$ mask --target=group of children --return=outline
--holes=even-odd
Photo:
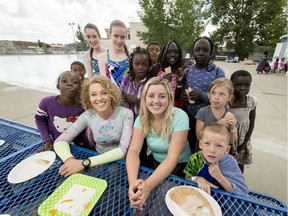
[[[112,42],[112,48],[108,51],[101,46],[99,32],[96,26],[92,24],[87,24],[84,30],[90,49],[85,54],[87,72],[89,78],[85,77],[86,70],[83,63],[76,61],[71,64],[71,71],[64,72],[58,77],[57,86],[61,94],[42,99],[37,110],[35,117],[36,123],[45,144],[41,150],[49,150],[53,147],[64,163],[59,169],[59,173],[64,176],[68,176],[83,169],[121,159],[127,155],[126,160],[129,185],[129,195],[131,206],[141,209],[151,191],[155,187],[171,173],[196,182],[200,188],[210,193],[210,188],[221,188],[227,191],[242,195],[247,196],[248,190],[243,178],[244,165],[252,163],[250,138],[253,131],[257,104],[255,98],[248,95],[252,79],[249,72],[240,70],[233,73],[230,80],[226,79],[224,71],[209,60],[213,51],[213,43],[209,37],[200,37],[193,43],[193,55],[195,63],[189,59],[183,64],[181,47],[175,40],[167,42],[162,48],[157,42],[150,43],[146,49],[137,46],[129,56],[125,43],[127,30],[123,22],[116,20],[111,23],[109,34]],[[76,160],[71,153],[68,143],[72,142],[87,148],[94,148],[100,155],[82,160]],[[144,159],[155,172],[146,180],[136,179],[140,163],[140,151],[147,145],[147,153]]]

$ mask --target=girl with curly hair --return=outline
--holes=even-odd
[[[54,143],[54,150],[64,163],[59,169],[59,174],[66,177],[81,170],[125,158],[130,143],[132,132],[132,127],[134,119],[132,111],[126,108],[120,106],[121,102],[121,96],[119,91],[115,85],[108,79],[101,76],[97,76],[92,79],[89,84],[82,89],[81,97],[81,101],[86,110],[83,114],[80,115],[73,125],[66,130]],[[76,136],[83,131],[87,126],[91,129],[96,144],[95,148],[99,155],[91,157],[81,160],[75,159],[70,150],[69,143]]]

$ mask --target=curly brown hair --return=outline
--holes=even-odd
[[[84,108],[85,109],[93,109],[93,107],[90,101],[90,95],[89,90],[91,85],[95,83],[99,83],[108,93],[111,98],[111,103],[113,107],[118,106],[120,106],[122,101],[121,100],[121,94],[117,87],[107,78],[102,76],[97,76],[90,80],[89,84],[83,87],[81,93],[81,101]]]

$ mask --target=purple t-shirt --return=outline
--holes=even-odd
[[[58,103],[56,99],[59,95],[54,96],[50,96],[46,97],[41,100],[36,112],[35,117],[35,122],[40,133],[42,138],[43,142],[45,142],[51,139],[53,142],[69,127],[73,124],[76,120],[84,111],[81,105],[75,106],[64,106]],[[84,132],[78,136],[73,141],[76,145],[80,145],[86,147],[87,147],[88,142],[86,138]]]

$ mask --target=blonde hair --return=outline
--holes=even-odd
[[[145,138],[150,132],[151,134],[151,130],[154,118],[153,114],[149,111],[146,105],[146,98],[148,90],[151,85],[160,85],[164,87],[167,93],[168,97],[168,106],[166,110],[162,119],[163,121],[162,129],[160,135],[163,139],[168,140],[171,132],[171,128],[173,117],[173,102],[174,100],[172,91],[169,82],[165,79],[164,79],[157,77],[153,77],[146,83],[144,87],[141,96],[140,107],[139,116],[140,114],[140,119],[143,135]]]
[[[212,123],[212,124],[205,126],[203,132],[202,138],[204,137],[205,131],[208,131],[214,133],[219,134],[226,137],[227,141],[227,145],[229,145],[230,141],[230,134],[226,127],[225,126],[218,123]]]
[[[118,106],[121,104],[121,95],[118,89],[108,78],[101,76],[96,76],[90,81],[88,85],[84,86],[81,92],[81,100],[82,104],[85,109],[92,109],[93,107],[90,101],[90,96],[89,89],[91,85],[95,83],[99,83],[108,93],[111,98],[112,102],[111,102],[113,107]]]
[[[209,86],[208,88],[208,92],[210,93],[216,89],[218,87],[224,87],[228,90],[229,96],[230,97],[229,101],[233,98],[234,92],[234,88],[232,83],[229,79],[225,78],[219,78],[214,80],[213,80]]]

